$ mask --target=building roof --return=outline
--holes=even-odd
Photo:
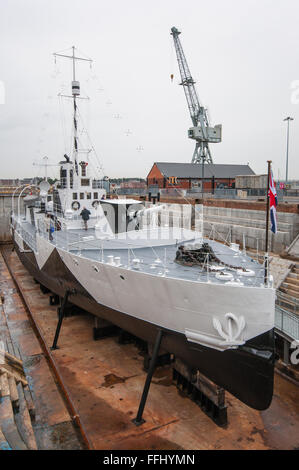
[[[202,178],[202,164],[183,163],[154,162],[162,174],[166,177],[193,178]],[[214,176],[216,178],[233,178],[237,176],[255,175],[252,169],[248,165],[228,164],[204,164],[204,178],[210,178]]]

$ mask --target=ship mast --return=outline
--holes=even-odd
[[[76,61],[86,61],[92,64],[92,59],[76,56],[76,50],[75,46],[72,46],[72,54],[70,55],[59,53],[53,53],[56,61],[56,57],[61,57],[71,59],[73,64],[73,69],[72,92],[72,96],[66,95],[59,95],[74,99],[73,100],[73,130],[74,136],[73,157],[76,174],[78,175],[78,136],[77,113],[77,101],[76,103],[77,98],[80,98],[80,82],[76,80]]]

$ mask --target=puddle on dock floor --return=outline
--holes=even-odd
[[[108,374],[104,376],[105,381],[101,384],[101,386],[106,387],[110,387],[118,383],[124,383],[127,379],[129,377],[118,377],[114,374]]]

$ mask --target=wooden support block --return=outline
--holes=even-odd
[[[17,411],[19,408],[19,397],[16,382],[14,377],[12,376],[8,376],[8,381],[10,392],[11,401],[13,406],[14,411]]]
[[[0,374],[4,374],[4,373],[10,376],[13,376],[17,382],[21,382],[24,386],[28,385],[28,381],[26,379],[24,372],[22,373],[19,372],[13,369],[13,368],[6,364],[2,364],[1,366],[0,364]]]
[[[34,432],[32,426],[30,415],[27,406],[22,385],[19,383],[17,387],[18,391],[19,399],[20,403],[19,412],[15,416],[16,422],[20,433],[23,440],[27,446],[31,450],[37,450],[37,445]]]
[[[93,338],[95,341],[101,339],[111,336],[115,336],[119,331],[119,328],[111,323],[105,320],[98,317],[94,317],[95,323],[95,325],[93,329]]]
[[[15,422],[14,415],[11,402],[9,396],[6,396],[1,399],[0,406],[0,418],[1,428],[5,439],[13,450],[27,450],[27,446],[22,439],[18,430]]]
[[[27,385],[23,387],[23,388],[25,399],[27,403],[27,407],[32,421],[36,420],[35,419],[35,407],[33,402],[31,393],[30,389],[28,385]]]
[[[197,370],[191,369],[183,363],[180,359],[176,358],[173,368],[173,377],[177,384],[177,387],[182,391],[201,407],[201,408],[208,416],[212,418],[215,423],[220,426],[227,426],[227,407],[225,403],[225,390],[217,385]]]
[[[199,373],[197,377],[196,387],[210,399],[215,405],[220,406],[220,407],[225,406],[225,390],[215,384],[210,380],[202,374]]]
[[[4,373],[0,375],[1,389],[1,397],[3,398],[7,396],[10,396],[10,390],[9,386],[8,377],[6,373]]]
[[[59,305],[60,301],[60,297],[59,296],[55,294],[51,294],[49,297],[49,304],[52,305]]]
[[[17,344],[13,342],[12,345],[13,343],[14,354],[13,354],[15,357],[23,362],[21,356],[19,348]]]
[[[12,341],[7,340],[7,350],[6,348],[7,353],[8,353],[12,356],[14,356],[14,351],[13,346],[11,342]]]
[[[23,362],[19,359],[12,355],[12,354],[5,352],[4,357],[6,365],[7,364],[19,371],[22,372],[23,372]]]

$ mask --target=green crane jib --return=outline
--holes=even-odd
[[[199,99],[195,87],[195,82],[192,77],[187,63],[179,37],[181,33],[176,27],[172,27],[171,32],[174,42],[181,78],[181,85],[183,86],[193,126],[188,131],[188,137],[196,141],[196,144],[192,159],[192,163],[213,163],[211,153],[209,147],[209,143],[217,143],[221,142],[222,134],[222,126],[218,125],[210,127],[206,109],[200,105]]]

